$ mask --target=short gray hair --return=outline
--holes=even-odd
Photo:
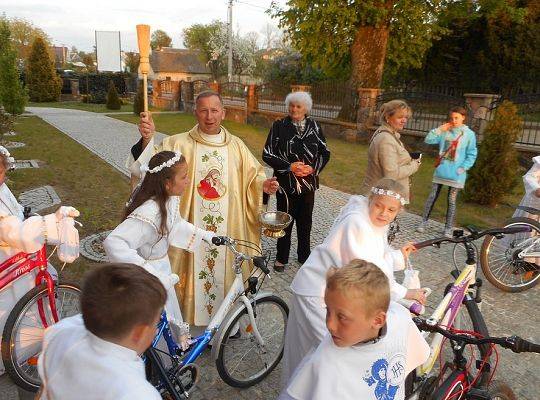
[[[195,101],[195,110],[199,100],[205,98],[212,97],[214,96],[218,98],[220,102],[222,107],[224,107],[224,105],[222,97],[218,92],[211,90],[206,90],[201,92],[196,96]]]
[[[288,94],[285,99],[285,103],[287,108],[288,108],[290,103],[298,103],[303,104],[306,108],[307,114],[311,111],[313,103],[310,93],[302,91],[296,91]]]

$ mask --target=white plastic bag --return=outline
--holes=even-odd
[[[62,262],[71,263],[77,259],[79,255],[79,235],[77,230],[74,225],[74,219],[71,217],[63,217],[59,222],[59,236],[58,257]]]
[[[421,285],[419,277],[419,271],[414,269],[411,264],[408,258],[406,260],[406,268],[404,272],[404,279],[402,283],[403,286],[408,289],[420,289]],[[404,299],[397,301],[407,308],[411,312],[417,315],[422,315],[425,311],[425,306],[414,300]],[[431,293],[431,289],[425,288],[426,297]]]

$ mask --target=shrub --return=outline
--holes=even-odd
[[[134,99],[133,106],[133,113],[139,117],[140,113],[144,111],[143,87],[143,86],[142,82],[139,82],[137,93]]]
[[[471,171],[464,193],[465,199],[482,205],[495,206],[500,202],[505,194],[510,192],[517,182],[519,167],[517,153],[514,145],[521,131],[523,122],[518,114],[517,107],[509,101],[505,101],[496,109],[494,119],[489,122],[484,132],[484,137],[479,147],[479,152],[476,164]]]
[[[113,110],[117,110],[121,109],[121,104],[122,104],[117,92],[116,88],[113,82],[111,81],[109,85],[109,88],[107,96],[106,108],[109,109]]]
[[[27,95],[20,79],[16,64],[17,62],[17,54],[11,43],[10,37],[11,35],[7,22],[0,19],[0,103],[8,113],[15,115],[22,114],[24,110],[27,100]]]
[[[28,62],[27,77],[27,83],[29,94],[31,101],[39,102],[58,101],[62,85],[61,79],[57,76],[53,62],[50,58],[45,42],[41,37],[37,37],[33,42],[30,55]]]

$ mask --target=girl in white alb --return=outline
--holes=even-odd
[[[185,348],[189,332],[189,326],[184,323],[174,287],[179,279],[177,275],[172,273],[169,258],[167,253],[169,245],[190,251],[197,248],[203,240],[210,243],[214,233],[197,228],[179,215],[179,197],[190,182],[187,175],[187,162],[179,152],[163,151],[154,155],[150,160],[148,166],[143,166],[142,171],[145,175],[140,187],[136,188],[126,208],[123,222],[112,231],[103,243],[110,262],[132,263],[140,266],[160,279],[168,294],[165,308],[169,321],[178,340]]]
[[[418,301],[423,304],[425,300],[425,292],[421,289],[407,289],[394,280],[394,270],[402,270],[405,266],[405,258],[414,248],[408,244],[398,251],[390,247],[387,240],[388,226],[393,221],[405,202],[404,190],[400,184],[391,179],[381,179],[372,190],[368,199],[363,196],[352,196],[347,204],[341,211],[322,244],[315,247],[310,256],[297,273],[291,285],[292,292],[291,307],[287,326],[284,351],[282,375],[282,388],[286,385],[292,373],[303,357],[319,344],[327,333],[325,322],[326,311],[323,298],[326,282],[326,274],[330,267],[340,267],[355,259],[363,259],[376,265],[389,277],[392,300],[409,299]]]
[[[5,182],[6,171],[10,168],[14,160],[3,146],[0,146],[0,264],[20,252],[31,253],[39,251],[45,244],[60,245],[59,257],[61,261],[70,262],[77,258],[79,246],[77,231],[74,227],[73,217],[79,216],[79,212],[71,207],[60,207],[55,213],[42,216],[32,216],[24,221],[23,208],[18,202],[8,187]],[[30,290],[34,287],[37,269],[21,276],[0,290],[0,332],[3,332],[6,321],[17,302]],[[48,270],[55,278],[57,275],[56,270],[50,264]],[[2,360],[0,360],[0,374],[4,374],[4,368]]]

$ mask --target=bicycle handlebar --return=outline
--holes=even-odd
[[[456,243],[460,243],[469,242],[477,239],[487,235],[498,236],[496,235],[512,234],[524,232],[531,232],[531,228],[528,226],[514,226],[516,227],[500,228],[496,228],[488,229],[483,231],[479,231],[471,230],[470,234],[463,236],[454,237],[450,238],[446,237],[440,237],[416,243],[412,245],[418,250],[427,247],[431,246],[435,246],[445,242]]]
[[[267,265],[266,261],[266,257],[262,256],[250,256],[243,253],[237,250],[235,246],[236,243],[235,240],[225,236],[214,236],[211,240],[213,245],[218,246],[225,245],[232,251],[235,256],[239,256],[243,259],[248,261],[251,260],[255,266],[263,271],[266,275],[270,275],[270,271]]]
[[[517,336],[503,337],[489,337],[477,338],[464,334],[455,334],[437,325],[416,316],[413,320],[419,330],[430,332],[438,333],[451,340],[463,342],[467,344],[478,345],[489,343],[492,343],[511,350],[516,353],[529,352],[540,353],[540,344],[533,343]]]

